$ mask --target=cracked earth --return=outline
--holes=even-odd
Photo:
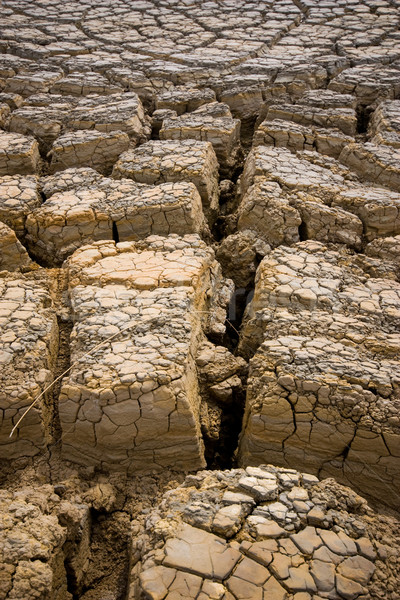
[[[12,600],[400,600],[400,335],[400,2],[396,0],[182,0],[71,0],[59,5],[45,0],[2,0],[0,42],[0,598]]]

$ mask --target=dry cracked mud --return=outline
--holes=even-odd
[[[0,598],[6,600],[400,600],[400,0],[72,0],[59,4],[43,0],[1,0],[0,35]]]

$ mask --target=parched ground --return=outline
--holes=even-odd
[[[396,0],[215,0],[73,0],[60,4],[39,0],[2,0],[0,30],[0,598],[12,600],[400,600],[400,334],[400,2]]]

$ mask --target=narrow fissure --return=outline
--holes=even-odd
[[[226,323],[226,331],[224,339],[224,344],[233,354],[237,354],[237,348],[239,341],[240,332],[245,311],[247,306],[251,301],[254,294],[254,288],[252,285],[245,288],[236,289],[228,308],[228,313]]]
[[[367,132],[370,119],[373,109],[368,106],[359,105],[356,112],[357,120],[357,133],[365,135]]]
[[[36,264],[45,269],[50,269],[60,267],[62,264],[62,260],[54,256],[53,257],[52,261],[50,261],[40,255],[37,251],[34,244],[28,241],[26,235],[20,240],[32,261],[34,261]]]
[[[241,119],[241,124],[240,135],[241,143],[244,153],[247,154],[252,146],[254,133],[256,128],[258,116],[256,116],[246,119]]]
[[[115,243],[119,243],[120,239],[119,238],[119,234],[116,222],[114,220],[112,223],[112,237],[115,242]]]
[[[50,458],[53,458],[60,453],[60,443],[62,435],[62,430],[59,417],[58,404],[63,378],[52,386],[47,397],[49,412],[52,416],[49,425],[51,441],[49,446]],[[58,345],[58,352],[54,369],[54,380],[61,376],[70,366],[70,339],[73,326],[72,322],[66,321],[57,315],[57,321],[59,334]]]
[[[306,241],[308,238],[309,240],[307,233],[307,226],[305,222],[303,221],[302,221],[298,229],[300,242],[301,241]]]
[[[232,388],[230,398],[223,402],[217,402],[209,397],[209,394],[205,393],[209,419],[213,423],[209,431],[203,431],[203,437],[205,445],[205,456],[208,469],[228,469],[237,467],[237,460],[236,453],[240,436],[245,406],[247,383],[247,367],[243,360],[243,366],[237,374],[241,384]],[[226,331],[223,339],[218,342],[235,356],[237,352],[240,330],[245,309],[253,294],[253,289],[238,290],[234,293],[229,306],[227,318],[225,323]]]
[[[205,454],[207,463],[207,468],[211,470],[218,469],[229,469],[237,467],[237,463],[236,450],[237,450],[244,412],[246,392],[245,385],[240,388],[232,391],[232,401],[228,408],[222,410],[219,432],[217,440],[211,440],[209,444],[206,444],[206,450]]]
[[[126,600],[128,591],[129,581],[131,539],[130,528],[130,517],[128,513],[119,511],[108,513],[91,509],[90,545],[88,556],[88,568],[81,584],[74,594],[74,600],[98,600],[102,598],[109,600]]]
[[[205,386],[201,385],[203,398],[207,414],[206,418],[207,424],[201,428],[205,447],[205,457],[208,469],[228,469],[237,467],[237,458],[236,454],[241,431],[245,405],[247,381],[247,366],[244,360],[243,366],[237,374],[240,385],[234,386],[226,394],[224,401],[214,399]],[[241,130],[241,142],[243,150],[242,160],[229,179],[221,179],[219,183],[220,193],[220,214],[213,226],[212,233],[217,246],[236,230],[233,216],[241,201],[238,188],[239,179],[243,171],[244,159],[248,151],[246,145],[251,144],[256,120],[254,119],[250,129]],[[214,339],[212,335],[208,336],[211,342],[218,346],[224,346],[233,356],[237,356],[237,351],[244,312],[254,293],[254,273],[249,285],[245,287],[240,287],[236,285],[227,309],[225,324],[225,332],[222,338]],[[229,260],[226,264],[222,259],[221,264],[224,278],[236,280],[235,264]],[[262,257],[256,257],[256,268]]]

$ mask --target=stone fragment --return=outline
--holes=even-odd
[[[200,593],[198,596],[198,600],[225,600],[229,600],[226,590],[225,586],[220,583],[208,580],[204,580],[202,586]]]
[[[320,507],[314,506],[311,510],[307,512],[307,521],[310,525],[324,527],[329,525],[329,522],[325,513]]]
[[[211,397],[218,402],[223,404],[231,402],[233,397],[233,390],[241,387],[241,381],[239,377],[234,376],[210,387],[209,390]]]
[[[109,512],[115,508],[116,500],[116,491],[114,487],[109,483],[98,483],[87,491],[84,496],[85,501],[97,511],[100,512]]]
[[[255,516],[250,516],[247,521],[248,526],[250,531],[253,532],[256,539],[273,538],[279,538],[287,532],[282,527],[272,520],[261,517]]]
[[[338,534],[332,531],[328,530],[324,530],[318,529],[317,532],[321,538],[323,542],[332,552],[343,556],[350,555],[354,555],[357,553],[356,546],[353,540],[345,534],[341,532]]]
[[[150,134],[150,122],[144,111],[143,106],[138,96],[132,92],[121,94],[111,94],[107,96],[90,96],[81,100],[75,108],[73,108],[68,116],[68,126],[72,129],[94,129],[101,132],[108,133],[118,131],[127,133],[133,146],[145,142],[148,138]]]
[[[273,560],[269,567],[270,571],[272,572],[274,576],[281,580],[282,579],[287,579],[289,576],[289,567],[291,567],[292,562],[290,557],[282,553],[276,552],[273,556]]]
[[[195,184],[202,198],[205,214],[211,218],[215,219],[218,205],[218,165],[212,146],[209,142],[200,142],[188,140],[180,141],[151,141],[134,150],[130,150],[122,155],[114,167],[113,175],[118,178],[127,177],[141,183],[154,184],[170,181],[189,181]]]
[[[36,208],[41,205],[41,199],[38,188],[38,179],[34,176],[29,176],[16,175],[0,177],[0,220],[14,230],[19,238],[23,237],[25,233],[25,225],[26,217]]]
[[[334,591],[335,585],[335,565],[327,562],[316,560],[312,560],[310,564],[310,572],[315,582],[318,591],[323,592],[330,592]]]
[[[337,191],[330,207],[334,209],[339,207],[347,211],[357,215],[362,222],[364,227],[364,233],[368,242],[378,237],[385,237],[389,235],[397,235],[400,230],[400,193],[379,187],[353,185]]]
[[[352,580],[346,578],[339,574],[336,574],[336,588],[341,598],[343,598],[346,600],[353,600],[362,594],[364,591],[363,587],[358,583]]]
[[[224,493],[222,498],[222,502],[229,505],[238,503],[239,502],[243,504],[253,506],[255,503],[253,497],[247,494],[239,492],[234,492],[228,491]]]
[[[379,105],[373,114],[368,129],[371,140],[374,144],[384,144],[396,148],[400,148],[400,100],[394,100],[392,101],[385,101],[380,104]]]
[[[364,144],[356,143],[350,144],[344,148],[338,159],[358,174],[362,178],[381,186],[385,186],[398,192],[400,191],[400,169],[399,164],[400,150],[396,148],[394,150],[388,146],[375,144],[368,142]]]
[[[268,580],[263,586],[264,593],[264,597],[268,598],[268,600],[286,600],[287,596],[286,588],[284,588],[272,575]]]
[[[362,238],[364,229],[362,220],[348,211],[337,207],[329,207],[320,202],[315,195],[309,195],[305,192],[299,192],[290,196],[290,205],[297,210],[300,216],[302,223],[302,233],[306,239],[313,239],[318,241],[345,244],[350,247],[360,250],[362,246]]]
[[[310,526],[308,526],[300,532],[290,536],[290,538],[302,552],[304,554],[308,555],[312,555],[315,550],[319,548],[322,544],[321,538],[317,534],[315,528]]]
[[[167,118],[176,117],[177,115],[176,111],[168,109],[156,109],[152,114],[152,133],[153,137],[159,137],[159,132],[162,126],[163,121]]]
[[[261,145],[286,148],[294,152],[307,150],[311,151],[314,150],[332,157],[338,158],[344,147],[353,141],[352,137],[345,135],[341,132],[335,129],[324,129],[311,126],[307,126],[296,123],[275,118],[276,119],[263,121],[257,129],[254,135],[253,146]]]
[[[87,96],[91,94],[108,95],[121,93],[124,90],[119,86],[110,84],[107,78],[98,73],[88,72],[84,73],[76,72],[68,75],[57,80],[50,89],[50,93],[54,94],[58,94],[78,96]]]
[[[263,589],[254,583],[244,580],[233,575],[226,582],[226,586],[232,593],[235,598],[239,598],[257,600],[263,600]]]
[[[212,89],[208,88],[199,89],[188,86],[177,86],[172,89],[159,94],[156,100],[156,110],[165,109],[176,111],[177,115],[181,115],[184,113],[194,111],[202,105],[216,100],[215,92]]]
[[[221,175],[227,177],[232,174],[240,155],[240,121],[237,119],[233,119],[228,108],[228,114],[224,116],[215,115],[216,110],[212,104],[207,104],[192,112],[180,116],[164,119],[160,134],[160,139],[165,140],[181,140],[192,139],[204,142],[211,142],[219,162]],[[218,110],[218,103],[216,107]]]
[[[236,214],[237,220],[237,230],[242,232],[248,230],[254,232],[258,238],[264,241],[273,247],[283,244],[291,244],[299,241],[298,229],[301,223],[301,218],[296,208],[290,206],[288,199],[277,183],[270,182],[260,177],[254,185],[249,188],[243,197]]]
[[[103,133],[95,130],[93,131],[80,131],[67,133],[59,137],[53,144],[48,156],[51,161],[49,171],[53,173],[72,167],[81,167],[85,166],[93,168],[104,174],[108,174],[117,160],[119,156],[129,148],[129,136],[125,133],[119,132]]]
[[[40,159],[38,147],[38,143],[33,138],[13,133],[0,132],[0,176],[19,174],[28,174],[35,173],[38,168]]]
[[[292,592],[300,591],[317,592],[317,588],[313,578],[310,573],[308,564],[304,564],[297,567],[289,567],[289,577],[285,579],[285,586]]]
[[[318,107],[323,109],[342,108],[346,108],[355,110],[357,107],[357,99],[351,94],[343,94],[335,92],[329,89],[317,89],[315,90],[307,90],[301,98],[296,99],[296,104],[304,106]]]
[[[226,237],[216,249],[216,256],[222,267],[224,273],[229,274],[238,288],[247,289],[253,282],[257,267],[261,258],[262,258],[271,251],[269,244],[258,238],[256,234],[249,230],[235,233]],[[237,305],[232,305],[232,317],[236,316]],[[238,294],[237,299],[241,299]]]
[[[158,600],[164,598],[168,592],[169,587],[176,577],[176,570],[171,568],[158,565],[148,569],[140,574],[140,584],[143,591],[151,600]]]
[[[268,477],[246,476],[242,476],[239,481],[239,486],[265,501],[268,500],[272,500],[276,498],[278,489],[275,476]]]
[[[213,531],[218,534],[221,535],[227,539],[233,536],[240,528],[242,522],[243,510],[240,504],[231,504],[220,509],[216,514],[213,521],[212,526]]]
[[[224,540],[207,532],[194,528],[189,525],[183,524],[177,533],[175,538],[167,540],[164,549],[165,556],[163,560],[163,564],[170,567],[187,571],[209,579],[225,580],[232,571],[241,556],[239,552],[228,546]]]
[[[363,537],[356,540],[356,542],[357,548],[360,554],[371,561],[375,561],[377,555],[370,540],[366,537]]]
[[[294,499],[312,495],[313,500],[319,499],[323,503],[319,505],[327,523],[327,529],[315,528],[298,523],[295,532],[288,536],[289,532],[278,526],[278,512],[272,510],[269,522],[277,526],[277,537],[256,541],[255,523],[261,524],[261,518],[256,516],[274,505],[256,498],[257,507],[250,513],[246,512],[236,538],[242,542],[227,541],[223,532],[219,538],[209,532],[210,522],[203,521],[196,526],[189,525],[187,520],[193,514],[187,507],[202,507],[211,515],[218,515],[222,495],[236,494],[236,506],[242,505],[247,512],[247,497],[241,501],[236,491],[243,474],[243,469],[224,471],[204,471],[188,476],[182,485],[165,493],[161,501],[147,517],[146,534],[149,538],[143,547],[143,560],[138,569],[140,579],[143,583],[137,593],[145,589],[151,598],[149,582],[154,586],[154,595],[159,588],[160,598],[173,597],[171,581],[190,575],[204,578],[201,590],[210,590],[210,598],[247,600],[271,598],[285,600],[292,596],[295,600],[355,598],[361,594],[367,596],[381,590],[383,596],[387,587],[387,578],[380,584],[371,576],[374,571],[385,573],[384,559],[375,562],[375,557],[368,559],[361,554],[357,542],[368,552],[385,530],[392,544],[396,537],[397,519],[387,522],[379,516],[379,526],[373,511],[365,506],[354,519],[355,501],[361,499],[348,489],[339,485],[332,479],[319,482],[313,477],[313,488],[303,487],[301,474],[293,470],[262,465],[246,468],[248,476],[259,475],[261,480],[276,473],[290,475],[297,481],[290,501],[284,483],[279,480],[279,496],[298,517],[302,512],[301,501]],[[219,566],[221,570],[216,574],[215,567],[221,556],[223,560]],[[192,598],[186,587],[186,592],[180,592],[183,598]],[[364,525],[366,536],[360,538],[358,533]],[[335,513],[335,526],[329,520],[330,513]],[[212,579],[214,584],[218,581],[218,588],[211,587]]]
[[[367,585],[375,570],[375,566],[374,563],[362,556],[352,556],[347,558],[339,565],[337,570],[340,575],[357,582],[362,585]]]
[[[220,101],[228,105],[234,117],[241,120],[241,132],[244,137],[253,133],[254,121],[259,114],[263,104],[263,93],[259,86],[246,85],[244,81],[240,81],[241,77],[239,77],[237,83],[240,85],[235,85],[236,81],[231,79],[227,78],[227,84],[229,81],[229,86],[221,91],[218,96]]]
[[[248,308],[242,333],[241,352],[248,353],[252,348],[258,348],[250,363],[246,407],[239,454],[242,465],[257,464],[273,457],[275,463],[287,466],[302,466],[315,473],[324,464],[324,472],[341,478],[337,457],[345,451],[343,479],[391,504],[396,501],[388,492],[397,480],[396,458],[399,454],[399,423],[395,416],[397,403],[395,384],[398,365],[398,340],[396,334],[398,314],[398,282],[389,279],[367,278],[355,263],[352,268],[345,255],[330,251],[314,242],[303,242],[295,248],[279,248],[263,259],[258,271],[255,293]],[[379,463],[391,466],[390,477],[386,468],[376,467]],[[377,482],[386,479],[385,493]],[[309,258],[302,254],[301,248],[307,248]]]
[[[342,94],[354,94],[364,106],[369,105],[378,100],[386,99],[393,99],[398,97],[400,86],[398,79],[398,70],[389,65],[389,66],[361,64],[345,70],[340,73],[329,82],[328,89]]]
[[[248,557],[244,557],[237,565],[235,568],[234,573],[235,578],[238,578],[256,585],[258,587],[262,586],[270,576],[268,569],[261,565],[257,562]]]
[[[222,283],[220,272],[211,250],[195,235],[182,238],[177,236],[161,237],[153,236],[142,242],[98,242],[77,251],[68,261],[70,295],[75,324],[71,359],[76,365],[62,384],[59,407],[60,420],[63,431],[63,455],[73,462],[88,465],[103,465],[110,470],[132,473],[141,470],[171,468],[183,470],[204,465],[199,413],[200,401],[193,357],[201,338],[203,317],[208,311],[208,299],[216,293]],[[86,353],[100,343],[104,345],[88,358]],[[85,361],[84,373],[79,363],[83,356]]]
[[[13,230],[0,221],[0,271],[3,270],[13,271],[18,270],[27,270],[31,266],[32,262],[26,250],[22,245],[16,236]]]
[[[273,552],[276,552],[278,548],[276,540],[271,539],[264,541],[260,541],[252,543],[246,542],[242,543],[241,549],[246,554],[258,562],[266,566],[269,566],[273,559]]]
[[[18,94],[25,98],[36,93],[44,92],[48,92],[57,80],[61,79],[62,75],[62,72],[57,70],[52,71],[38,70],[33,72],[25,71],[27,72],[22,71],[13,77],[10,77],[7,81],[3,91],[10,94]]]
[[[207,228],[202,210],[201,200],[195,186],[190,182],[166,183],[155,186],[137,184],[129,180],[116,181],[105,178],[96,185],[80,188],[75,191],[66,191],[53,194],[48,200],[29,215],[26,222],[27,240],[33,253],[48,264],[60,264],[73,252],[81,246],[99,240],[116,239],[120,242],[138,240],[153,234],[160,235],[195,233],[207,234]]]
[[[291,152],[283,148],[273,148],[266,146],[256,146],[249,154],[246,160],[241,181],[242,195],[254,183],[258,177],[264,177],[279,184],[285,190],[308,190],[317,188],[322,198],[332,198],[338,186],[344,185],[345,181],[342,176],[316,164],[311,164],[307,161],[305,156],[293,156]]]
[[[400,236],[393,237],[376,238],[366,246],[365,253],[369,256],[378,258],[383,260],[387,263],[392,263],[398,267],[400,263]]]
[[[41,153],[47,153],[55,140],[61,133],[66,117],[66,112],[72,107],[67,102],[63,104],[55,104],[50,107],[46,106],[23,106],[12,112],[9,121],[8,127],[11,132],[22,134],[24,136],[33,136],[37,141]]]
[[[327,108],[314,107],[310,106],[305,107],[300,105],[279,105],[269,105],[266,115],[266,120],[269,121],[276,119],[287,121],[309,126],[312,125],[322,128],[335,128],[341,131],[345,135],[354,136],[356,132],[357,121],[355,111],[350,108],[335,108],[331,107]]]
[[[0,345],[1,383],[0,402],[2,413],[0,444],[0,456],[8,460],[38,454],[52,439],[52,421],[54,417],[53,407],[48,394],[41,398],[29,412],[13,436],[9,437],[12,428],[51,381],[58,348],[58,325],[49,292],[41,282],[26,276],[23,278],[6,277],[0,280],[1,297],[0,302],[1,337]]]
[[[186,598],[198,597],[203,582],[202,578],[196,575],[189,573],[180,572],[178,571],[174,580],[169,588],[169,594],[171,597]]]
[[[104,181],[104,177],[97,171],[88,167],[84,168],[71,168],[63,170],[55,175],[45,176],[40,179],[40,186],[46,199],[59,192],[72,191],[80,189],[87,189],[91,187],[95,187]]]
[[[333,552],[325,545],[323,545],[314,552],[313,557],[314,561],[319,561],[330,564],[337,565],[343,560],[343,556],[340,555]],[[318,567],[322,567],[319,564]]]
[[[24,102],[24,100],[20,95],[11,93],[2,93],[4,92],[0,93],[0,102],[6,104],[11,108],[9,109],[14,110],[20,107]]]

